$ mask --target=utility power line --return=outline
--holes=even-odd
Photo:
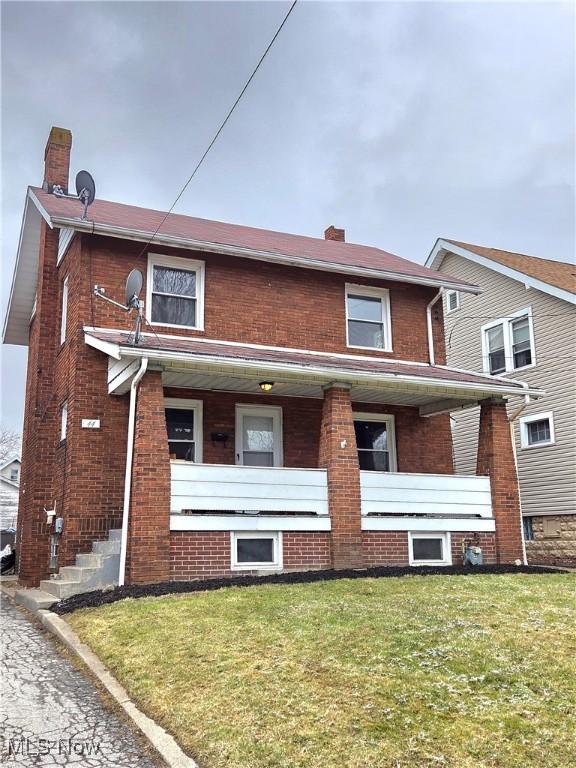
[[[184,193],[219,137],[229,120],[251,83],[267,55],[271,49],[299,0],[293,0],[292,4],[249,77],[229,111],[204,152],[198,161],[192,172],[167,212],[154,232],[152,236],[145,245],[140,254],[140,258],[152,242],[166,221],[176,205]]]

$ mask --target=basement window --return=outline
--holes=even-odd
[[[204,262],[183,258],[150,254],[148,260],[146,312],[147,318],[152,324],[173,327],[203,330]]]
[[[525,541],[533,541],[534,539],[533,521],[532,517],[523,517],[523,533]]]
[[[231,566],[233,570],[278,569],[282,567],[282,541],[280,532],[231,532]]]
[[[415,533],[409,533],[409,561],[410,565],[451,565],[452,562],[451,553],[450,533],[433,534]]]

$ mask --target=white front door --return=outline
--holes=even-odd
[[[236,464],[252,466],[282,466],[283,462],[282,439],[282,409],[278,407],[236,405]]]

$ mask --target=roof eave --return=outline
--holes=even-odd
[[[438,238],[425,263],[426,267],[439,272],[445,255],[450,252],[490,269],[525,285],[558,298],[572,304],[576,304],[576,294],[545,282],[490,258],[479,254],[462,246],[457,245],[445,239]]]
[[[430,287],[452,289],[477,295],[482,290],[478,286],[451,280],[427,278],[398,272],[360,267],[338,263],[298,257],[288,254],[257,250],[207,241],[157,233],[153,235],[155,244],[234,256],[298,267],[391,281],[423,285]],[[76,218],[53,216],[51,220],[54,226],[74,228],[78,231],[145,242],[150,242],[151,232],[103,224]]]

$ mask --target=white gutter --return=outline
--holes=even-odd
[[[122,524],[120,561],[119,572],[119,586],[123,586],[125,582],[125,572],[127,551],[131,486],[134,440],[137,391],[138,385],[147,370],[148,364],[148,357],[143,357],[140,364],[140,368],[133,378],[130,389],[129,416],[128,427],[127,450],[125,473],[125,481]]]
[[[435,304],[442,296],[444,292],[444,288],[442,287],[434,298],[428,303],[426,311],[428,340],[429,360],[431,366],[435,365],[434,345],[432,325],[432,308]]]
[[[531,402],[530,395],[526,393],[523,405],[522,403],[509,417],[510,432],[511,436],[512,449],[514,461],[518,484],[518,490],[520,514],[521,535],[522,547],[522,553],[523,565],[528,565],[526,547],[524,532],[522,506],[522,498],[520,490],[518,467],[517,451],[515,439],[515,435],[514,422]],[[529,385],[523,382],[522,384],[527,390]]]

